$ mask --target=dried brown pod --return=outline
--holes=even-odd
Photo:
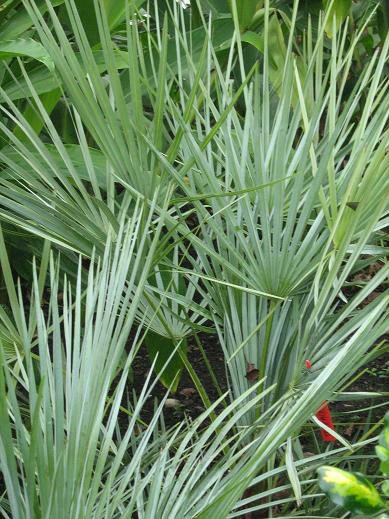
[[[197,392],[195,388],[189,387],[187,388],[183,388],[180,392],[180,394],[186,397],[190,397],[196,394]]]
[[[258,380],[259,376],[259,371],[255,366],[253,363],[248,362],[247,365],[246,374],[245,376],[248,381],[252,382]]]

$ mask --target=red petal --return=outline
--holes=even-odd
[[[324,402],[321,408],[316,412],[316,417],[330,429],[335,430],[330,411],[328,404]],[[336,442],[336,438],[325,430],[321,428],[320,432],[322,437],[324,441],[329,442]]]
[[[316,416],[322,423],[332,430],[335,430],[331,415],[328,404],[324,402],[321,408],[317,411]],[[327,442],[336,442],[336,438],[325,430],[321,428],[320,431],[323,440]],[[306,358],[305,363],[306,368],[309,369],[312,367],[310,360]]]

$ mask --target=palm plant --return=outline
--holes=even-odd
[[[76,286],[65,282],[62,309],[58,305],[59,266],[52,256],[50,263],[50,295],[47,310],[42,306],[38,276],[34,273],[34,301],[31,311],[37,332],[32,338],[21,291],[15,309],[24,328],[22,348],[16,361],[6,362],[1,349],[2,367],[0,371],[0,464],[5,484],[5,492],[0,501],[1,513],[5,518],[46,517],[80,517],[91,518],[114,517],[177,518],[235,517],[242,513],[276,506],[280,492],[294,488],[298,496],[301,489],[314,483],[308,476],[320,463],[336,461],[345,449],[294,463],[290,445],[286,443],[287,463],[253,478],[267,463],[270,456],[283,445],[286,436],[296,431],[320,403],[323,396],[331,391],[347,373],[349,363],[358,358],[366,338],[372,333],[378,335],[387,323],[380,319],[378,308],[359,334],[355,334],[309,387],[292,392],[262,415],[251,428],[235,429],[240,418],[261,401],[271,389],[264,389],[261,381],[226,408],[210,426],[209,418],[219,401],[192,423],[184,422],[178,427],[167,431],[161,421],[162,401],[149,424],[142,422],[141,413],[152,387],[151,376],[147,377],[144,387],[136,399],[124,398],[128,372],[137,350],[139,333],[131,343],[127,342],[157,244],[161,223],[146,258],[139,253],[146,244],[144,234],[139,243],[142,203],[136,207],[130,223],[121,225],[115,242],[110,237],[104,257],[97,265],[91,264],[85,292],[82,288],[82,270],[80,265]],[[287,473],[294,483],[280,479],[276,488],[269,492],[262,482]],[[251,482],[254,487],[251,497],[241,500],[240,496]],[[126,361],[122,369],[119,362],[126,347]],[[146,220],[146,231],[154,218],[151,212]],[[294,497],[290,496],[282,501],[293,506]],[[256,430],[256,438],[248,444],[246,440]],[[317,494],[307,494],[306,499],[319,498]],[[127,414],[127,420],[123,421],[122,412]]]
[[[91,256],[93,249],[102,255],[107,235],[113,229],[117,232],[119,222],[123,215],[131,214],[133,207],[132,196],[142,194],[149,202],[157,191],[160,195],[160,204],[171,188],[171,179],[161,170],[159,162],[144,144],[144,136],[148,135],[159,149],[164,148],[168,136],[163,126],[165,97],[170,84],[170,69],[167,63],[167,28],[158,27],[157,41],[150,39],[148,43],[148,67],[137,55],[142,52],[142,41],[138,26],[127,21],[127,53],[119,50],[111,40],[108,23],[105,13],[96,12],[101,34],[102,48],[99,55],[92,48],[78,16],[75,3],[67,2],[68,15],[73,32],[77,50],[70,44],[56,12],[49,6],[51,22],[46,22],[37,5],[26,3],[26,8],[35,24],[45,46],[52,49],[56,72],[56,81],[63,86],[70,116],[73,120],[78,143],[64,146],[62,137],[50,117],[26,71],[25,78],[38,115],[45,123],[44,135],[51,143],[44,143],[5,90],[1,92],[4,102],[2,110],[7,119],[14,122],[18,132],[12,132],[4,122],[2,129],[11,145],[1,151],[1,160],[8,165],[2,175],[3,218],[9,222],[48,239],[62,247]],[[175,274],[169,281],[161,277],[155,265],[155,279],[149,278],[149,288],[144,295],[142,317],[157,334],[171,347],[192,333],[195,323],[210,317],[205,313],[204,305],[191,303],[189,311],[184,316],[182,307],[193,297],[193,284],[182,287],[182,280],[178,285]],[[152,120],[143,112],[142,96],[146,96],[154,113]],[[175,210],[172,208],[170,221],[175,226]],[[140,75],[144,78],[141,89],[138,84]],[[52,34],[52,26],[56,29],[57,41]],[[87,144],[92,140],[98,149]],[[149,319],[156,312],[159,318]],[[86,98],[90,100],[90,107],[85,104]],[[29,188],[23,181],[28,177]],[[161,289],[165,295],[161,301]],[[119,180],[125,189],[120,189]],[[153,308],[145,313],[144,308]],[[153,342],[148,334],[148,342]],[[172,292],[170,297],[167,288]]]
[[[271,78],[266,56],[262,73],[245,93],[244,117],[233,107],[226,116],[220,108],[228,105],[233,97],[221,70],[217,69],[222,87],[217,104],[203,91],[206,99],[193,128],[184,122],[174,105],[171,110],[176,115],[174,133],[184,132],[181,149],[183,168],[190,181],[182,187],[196,210],[201,237],[190,273],[196,272],[203,284],[202,294],[208,300],[224,351],[234,396],[240,395],[251,385],[247,377],[248,366],[256,368],[270,386],[277,382],[277,390],[270,395],[277,398],[300,380],[305,358],[311,359],[319,371],[369,310],[359,308],[364,298],[379,285],[387,281],[387,263],[377,278],[372,278],[350,302],[341,290],[345,281],[364,266],[363,255],[368,254],[371,262],[378,261],[388,250],[376,246],[377,232],[385,222],[389,189],[387,144],[388,138],[388,81],[381,75],[388,56],[389,38],[361,77],[349,99],[344,99],[343,93],[358,35],[350,48],[345,48],[345,40],[341,33],[333,39],[328,69],[323,61],[325,19],[318,26],[319,40],[314,48],[308,33],[305,61],[294,63],[291,40],[283,66],[283,80],[277,101],[271,93]],[[217,120],[217,133],[212,127],[212,119]]]
[[[2,512],[7,517],[137,517],[186,518],[236,517],[250,510],[271,509],[278,500],[277,489],[292,490],[299,501],[303,499],[301,489],[315,486],[299,467],[315,468],[316,460],[302,460],[302,448],[293,439],[325,399],[329,399],[370,355],[370,346],[388,329],[388,290],[364,307],[365,296],[387,281],[389,268],[377,234],[387,224],[388,160],[387,150],[388,82],[383,76],[389,45],[389,39],[360,78],[349,99],[343,95],[359,34],[347,48],[344,33],[335,31],[329,50],[324,36],[328,18],[320,20],[316,46],[310,28],[297,58],[292,36],[298,8],[293,13],[291,36],[279,61],[272,62],[267,29],[263,43],[264,61],[259,70],[245,71],[237,11],[233,8],[235,29],[225,68],[221,67],[208,25],[202,26],[203,46],[192,41],[177,3],[163,23],[156,14],[154,34],[136,23],[129,8],[126,14],[126,41],[112,41],[108,18],[99,1],[94,2],[102,52],[97,53],[83,27],[74,0],[64,1],[74,40],[70,42],[56,11],[49,5],[46,19],[33,0],[25,0],[25,7],[54,66],[53,78],[60,87],[78,142],[67,146],[22,64],[23,75],[37,115],[45,123],[40,137],[7,91],[1,89],[3,121],[0,126],[10,145],[0,151],[0,159],[7,164],[0,179],[0,218],[45,239],[40,279],[35,271],[34,295],[28,319],[20,293],[16,293],[2,244],[1,261],[13,314],[0,313],[2,339],[13,346],[13,356],[2,354],[0,462],[7,487]],[[224,352],[231,391],[221,399],[232,401],[221,414],[203,393],[208,410],[194,422],[166,432],[159,405],[151,424],[143,424],[140,416],[152,386],[151,376],[140,395],[128,404],[129,423],[123,432],[118,425],[128,373],[143,336],[169,339],[153,364],[166,375],[175,352],[196,378],[185,355],[185,340],[192,332],[216,327]],[[45,318],[40,308],[49,254],[49,245],[93,259],[87,276],[78,262],[75,287],[64,282],[64,308],[58,309],[59,267],[51,260],[49,315]],[[379,259],[384,265],[352,298],[344,290],[345,282],[368,263]],[[264,15],[265,30],[277,22],[267,3]],[[124,346],[135,323],[141,326],[134,341]],[[232,69],[240,69],[241,82],[231,85]],[[247,362],[256,368],[254,380],[246,378]],[[306,357],[314,364],[311,373],[303,369]],[[290,483],[274,478],[280,472],[288,474]],[[176,371],[164,381],[172,389]],[[295,497],[287,495],[286,510]],[[251,484],[251,496],[242,496]]]
[[[343,103],[342,96],[358,35],[348,50],[341,35],[333,38],[329,68],[324,63],[324,29],[327,19],[320,22],[318,43],[312,48],[312,36],[308,33],[304,59],[294,68],[291,37],[283,65],[283,83],[276,103],[271,95],[268,38],[264,40],[265,58],[262,79],[257,78],[250,89],[245,82],[235,95],[228,88],[230,68],[223,75],[208,37],[198,64],[193,62],[177,6],[174,15],[177,63],[182,64],[173,80],[167,62],[168,35],[166,25],[157,29],[157,40],[148,39],[151,74],[142,57],[142,47],[137,24],[128,24],[127,45],[128,61],[123,75],[116,67],[115,51],[103,11],[96,10],[108,75],[103,78],[72,2],[66,3],[79,52],[77,58],[53,9],[50,13],[57,40],[33,3],[25,4],[53,61],[74,114],[79,141],[76,163],[73,149],[67,149],[30,83],[30,89],[56,152],[38,138],[12,101],[3,93],[9,107],[2,110],[19,128],[32,145],[27,145],[3,126],[16,152],[3,152],[2,158],[9,163],[9,175],[19,179],[17,184],[8,177],[2,181],[2,217],[61,245],[90,255],[94,247],[102,255],[107,232],[118,227],[118,220],[132,210],[131,196],[138,192],[148,200],[157,187],[162,198],[169,191],[172,180],[186,195],[175,199],[166,222],[192,266],[191,279],[200,278],[206,289],[195,283],[195,288],[207,301],[224,347],[235,395],[242,393],[249,384],[245,378],[247,360],[267,376],[267,384],[282,380],[280,395],[298,374],[304,357],[316,353],[310,343],[324,328],[332,330],[333,305],[347,276],[358,266],[357,262],[385,210],[385,198],[380,194],[387,189],[385,129],[387,118],[387,83],[380,80],[387,53],[388,41],[361,77],[350,99]],[[160,322],[153,320],[154,330],[170,339],[183,339],[203,312],[204,304],[193,305],[190,288],[177,297],[177,282],[169,281],[173,294],[158,301],[165,287],[152,285],[142,308],[150,307],[160,314]],[[187,202],[193,203],[199,222],[197,233],[187,226]],[[219,91],[217,103],[208,91],[215,66]],[[364,92],[369,92],[360,121],[355,124],[354,117]],[[245,121],[234,104],[243,91],[245,100]],[[152,118],[143,113],[142,95],[146,95],[154,112]],[[180,91],[178,107],[168,94],[175,83]],[[168,270],[179,269],[177,252],[167,263]],[[183,238],[196,248],[199,258],[189,256]],[[85,127],[100,150],[88,148]],[[185,305],[191,308],[189,320],[181,314]],[[238,31],[235,38],[243,74]],[[345,322],[350,311],[344,308],[344,319],[336,322]],[[231,49],[229,63],[234,62],[235,50]],[[31,175],[25,184],[25,168]],[[118,194],[119,183],[126,189]],[[376,280],[385,278],[385,269]],[[360,199],[367,190],[369,198]],[[317,359],[326,354],[324,347]]]
[[[130,222],[121,226],[114,245],[111,235],[105,247],[105,255],[98,267],[91,267],[85,293],[82,288],[81,261],[76,287],[64,281],[63,308],[59,309],[58,266],[52,257],[50,267],[50,302],[46,318],[41,307],[41,285],[35,269],[33,307],[27,320],[21,292],[12,309],[21,325],[21,347],[16,361],[6,362],[2,347],[1,394],[1,466],[7,491],[7,499],[1,509],[5,517],[51,517],[104,516],[105,507],[112,506],[114,511],[119,504],[108,491],[111,486],[123,486],[123,479],[136,471],[140,456],[146,447],[152,428],[143,438],[138,456],[125,473],[121,469],[122,462],[112,443],[129,368],[136,350],[136,341],[119,376],[119,382],[115,383],[123,353],[152,260],[161,227],[161,222],[155,231],[153,242],[144,262],[142,253],[147,237],[139,237],[142,208],[139,203]],[[136,430],[139,419],[139,409],[147,394],[147,384],[129,420],[127,432],[120,447],[123,457]],[[153,217],[151,212],[145,222],[147,231]],[[37,334],[31,335],[32,323],[36,323]],[[107,491],[102,493],[101,481],[106,481]],[[107,475],[107,463],[111,472]]]

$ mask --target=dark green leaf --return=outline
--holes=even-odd
[[[58,87],[59,87],[59,80],[45,67],[40,65],[29,72],[29,80],[32,84],[37,94],[40,95],[51,91]],[[30,97],[32,96],[30,89],[23,76],[19,76],[16,81],[10,81],[3,85],[3,88],[9,98],[13,101]],[[1,93],[0,98],[1,100]]]
[[[164,387],[171,388],[172,393],[176,391],[179,383],[180,378],[184,365],[181,359],[179,350],[186,356],[187,348],[186,339],[182,340],[178,349],[172,354],[176,347],[176,342],[172,339],[162,336],[151,331],[148,331],[146,336],[145,341],[149,355],[152,361],[155,361],[155,371]]]
[[[90,43],[92,46],[98,43],[100,39],[97,20],[95,12],[94,0],[75,0],[75,4],[82,22],[83,27]],[[132,7],[138,8],[143,4],[145,0],[104,0],[102,2],[110,29],[114,29],[125,21],[127,4],[132,4]],[[69,24],[69,18],[66,9],[62,9],[61,16],[63,21],[67,24]]]
[[[244,42],[248,43],[253,46],[259,51],[262,53],[264,52],[264,39],[262,34],[259,34],[252,31],[246,31],[241,37],[242,42]]]
[[[0,31],[0,40],[12,40],[17,38],[33,26],[33,22],[27,11],[24,9],[14,10],[11,16],[7,17],[6,22],[2,24]],[[47,4],[46,0],[42,0],[36,4],[42,14],[47,11]],[[51,3],[54,7],[62,4],[65,0],[52,0]],[[2,11],[3,6],[0,4],[0,14],[4,17],[4,11]]]
[[[21,39],[6,41],[0,41],[0,60],[15,57],[19,57],[28,56],[41,62],[52,71],[54,68],[54,64],[50,56],[44,47],[38,42],[30,38],[26,39],[20,38]]]
[[[23,114],[24,117],[29,124],[32,128],[38,135],[44,126],[44,122],[37,108],[35,103],[31,99],[31,104],[29,104]],[[50,115],[59,100],[61,96],[61,90],[57,88],[40,96],[40,100],[45,109],[47,114]],[[29,140],[25,135],[23,131],[19,127],[15,127],[14,133],[17,138],[21,140]]]
[[[331,38],[333,30],[333,21],[334,15],[336,18],[336,28],[337,30],[348,15],[352,6],[352,0],[334,0],[334,1],[330,10],[328,21],[326,27],[326,32]],[[329,6],[331,2],[330,0],[323,0],[324,7]]]
[[[256,11],[257,5],[257,0],[227,0],[231,11],[233,14],[234,3],[236,6],[237,14],[240,28],[243,30],[249,26],[253,18]]]

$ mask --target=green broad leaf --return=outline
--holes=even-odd
[[[379,437],[379,444],[376,448],[376,453],[381,462],[380,469],[384,475],[389,476],[389,412],[387,412],[384,418],[384,427]]]
[[[276,14],[273,14],[269,20],[268,44],[269,52],[269,78],[276,91],[279,91],[282,81],[287,50],[282,29]],[[253,45],[259,52],[264,53],[265,49],[264,34],[251,31],[247,31],[241,36],[242,41]]]
[[[234,33],[234,25],[232,20],[229,16],[228,18],[221,18],[213,20],[210,31],[212,35],[213,49],[218,53],[230,49],[232,37]],[[177,51],[176,47],[177,41],[173,38],[169,38],[167,45],[167,62],[168,66],[166,72],[166,78],[170,79],[177,69],[179,64],[182,69],[183,76],[187,76],[191,71],[191,67],[186,59],[182,59],[178,65]],[[187,32],[187,38],[191,43],[190,48],[191,56],[191,60],[197,65],[200,61],[204,45],[207,35],[206,29],[202,26]],[[144,55],[147,78],[151,83],[154,82],[153,65],[150,54],[148,52]],[[121,78],[123,91],[130,92],[129,78],[129,74],[126,74]]]
[[[0,41],[0,60],[16,57],[21,57],[26,56],[37,60],[43,63],[49,70],[54,71],[54,63],[47,51],[40,43],[30,38],[26,39],[20,37],[19,39],[7,41]]]
[[[186,339],[181,340],[180,345],[176,350],[177,342],[170,338],[162,336],[150,330],[146,333],[145,342],[150,359],[154,362],[154,371],[158,376],[160,381],[166,388],[170,388],[172,392],[176,392],[181,376],[184,367],[184,363],[181,359],[180,352],[186,357],[187,351],[187,343]]]
[[[269,24],[268,42],[269,48],[269,58],[271,69],[273,72],[273,79],[271,79],[274,84],[278,88],[282,81],[282,77],[284,68],[287,51],[283,33],[277,14],[274,14],[270,17]]]
[[[45,94],[52,91],[60,86],[60,81],[52,72],[45,67],[39,65],[29,72],[29,79],[38,95]],[[26,98],[32,96],[31,90],[23,76],[19,76],[16,81],[12,80],[6,83],[3,87],[6,92],[8,97],[13,101]],[[115,63],[118,70],[127,68],[129,67],[128,58],[128,53],[115,49],[114,52]],[[104,73],[107,68],[107,64],[105,61],[103,51],[99,50],[94,50],[93,53],[97,67],[100,73]],[[75,56],[81,61],[79,54]]]
[[[28,122],[37,135],[39,135],[45,123],[42,117],[37,109],[35,101],[31,100],[31,104],[28,105],[23,114],[24,117]],[[50,115],[61,97],[62,93],[59,88],[56,88],[51,91],[45,93],[40,96],[40,100],[45,109],[46,113]],[[17,126],[14,131],[15,136],[22,141],[29,141],[29,140],[20,128]]]
[[[389,497],[389,480],[385,480],[382,484],[381,487],[382,491],[385,495]]]
[[[333,30],[333,19],[335,15],[336,21],[336,30],[338,30],[340,26],[345,19],[348,15],[352,6],[352,0],[334,0],[330,11],[327,24],[325,29],[328,36],[332,38]],[[323,0],[323,4],[326,9],[331,3],[331,0]]]
[[[212,36],[212,41],[215,52],[217,52],[229,49],[234,31],[234,26],[231,18],[222,18],[213,20],[210,31]],[[207,34],[204,27],[199,27],[187,32],[187,38],[191,43],[191,56],[194,63],[198,63],[204,46],[204,42],[207,37]],[[176,70],[178,65],[178,59],[176,49],[176,41],[173,39],[169,39],[167,53],[167,60],[169,67],[172,71]],[[185,62],[180,65],[187,67]],[[183,72],[187,73],[185,67]]]
[[[260,34],[253,31],[246,31],[241,37],[241,41],[244,42],[248,43],[254,47],[259,51],[262,53],[264,52],[264,39],[263,34]]]
[[[134,8],[138,9],[141,5],[145,3],[145,0],[104,0],[104,4],[106,11],[110,28],[114,29],[124,21],[126,16],[126,3],[129,3]]]
[[[268,44],[268,55],[269,63],[268,72],[270,81],[276,92],[280,94],[283,79],[285,64],[287,57],[287,49],[282,28],[275,12],[269,19]],[[245,42],[255,47],[260,53],[264,54],[265,50],[265,46],[264,33],[257,33],[253,31],[246,31],[241,37],[242,42]],[[305,66],[300,56],[294,56],[302,83],[306,74]],[[293,104],[296,105],[298,101],[298,92],[294,85],[293,100]]]
[[[387,476],[389,476],[389,450],[384,447],[379,445],[380,446],[376,446],[376,452],[377,456],[380,460],[380,469],[383,474]]]
[[[335,467],[323,466],[318,469],[319,480],[319,484],[321,488],[330,498],[335,504],[343,507],[353,513],[370,514],[378,512],[384,508],[384,504],[377,490],[368,479],[361,474],[348,472]]]
[[[10,146],[6,146],[1,151],[1,162],[10,165],[0,172],[0,176],[4,179],[9,178],[13,178],[15,175],[12,170],[11,163],[24,169],[26,179],[37,176],[37,174],[32,166],[25,160],[24,160],[16,150]],[[82,151],[80,146],[75,144],[69,144],[65,146],[68,155],[80,179],[86,181],[91,181],[83,156]],[[99,187],[105,190],[107,185],[106,176],[106,160],[103,154],[99,150],[89,147],[88,151],[93,165],[94,171]],[[52,160],[64,175],[70,176],[69,172],[55,145],[46,144],[46,149],[51,154]],[[40,153],[33,149],[29,151],[36,160],[42,160]]]
[[[100,39],[97,20],[95,12],[94,0],[75,0],[75,4],[82,22],[83,27],[90,43],[92,46],[98,43]],[[110,29],[114,29],[124,22],[126,17],[126,11],[127,5],[131,5],[131,7],[137,9],[143,4],[145,0],[103,0],[102,2]],[[65,9],[62,8],[61,17],[64,22],[68,24],[69,20],[68,14]]]
[[[118,49],[113,49],[113,53],[115,60],[115,65],[118,70],[123,69],[129,68],[129,63],[128,52],[122,51]],[[104,52],[101,50],[94,50],[93,55],[98,68],[100,72],[104,72],[107,68],[107,64],[105,60]]]
[[[204,12],[212,12],[212,13],[217,15],[221,14],[225,14],[229,12],[229,8],[226,1],[224,0],[202,0],[201,5],[202,8]]]
[[[33,22],[27,10],[23,9],[16,9],[9,17],[8,15],[6,22],[2,24],[0,31],[0,40],[14,40],[20,36],[32,27]],[[39,2],[35,2],[42,15],[47,11],[48,7],[46,0],[42,0]],[[53,7],[61,5],[65,0],[50,0]],[[4,6],[0,1],[0,16],[5,16],[6,11]]]
[[[46,67],[39,64],[39,65],[29,72],[29,80],[32,84],[37,95],[41,95],[54,90],[61,85],[59,81],[50,70]],[[23,76],[19,76],[16,81],[11,80],[2,87],[11,101],[32,97],[32,94],[29,86]],[[1,100],[1,93],[0,98]]]
[[[257,0],[228,0],[229,7],[232,14],[234,11],[234,4],[236,5],[236,9],[240,28],[243,30],[249,26],[252,20],[257,9]]]

